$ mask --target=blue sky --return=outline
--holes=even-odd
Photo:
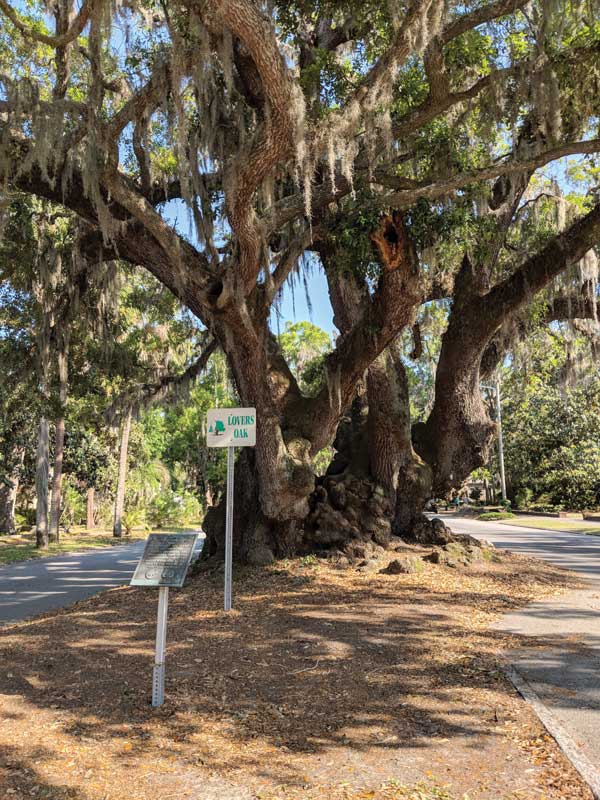
[[[284,287],[279,309],[273,308],[271,316],[271,326],[273,331],[283,330],[287,321],[294,322],[307,320],[321,328],[331,335],[336,331],[333,325],[333,312],[330,304],[326,279],[317,259],[313,259],[312,266],[308,273],[307,281],[310,293],[311,309],[308,305],[305,290],[302,280],[296,280],[294,288],[287,283]],[[182,235],[188,238],[195,246],[199,246],[187,207],[181,200],[174,200],[162,206],[161,215]]]
[[[312,310],[312,315],[306,300],[304,286],[297,284],[293,292],[290,286],[285,286],[280,307],[279,328],[283,330],[286,321],[294,322],[306,320],[311,322],[324,330],[331,335],[334,331],[332,310],[329,300],[327,284],[323,271],[320,267],[315,267],[308,280]],[[274,311],[271,315],[271,327],[277,333],[278,314]]]

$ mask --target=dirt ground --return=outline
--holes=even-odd
[[[166,704],[156,711],[149,704],[156,612],[157,590],[118,588],[44,618],[0,631],[0,797],[4,800],[131,800],[193,798],[198,800],[411,798],[421,800],[468,797],[472,800],[587,800],[592,797],[524,702],[501,675],[501,652],[515,640],[488,628],[501,612],[576,585],[574,576],[532,559],[504,554],[499,562],[487,561],[461,572],[431,564],[417,575],[389,575],[338,569],[311,558],[280,563],[268,569],[236,569],[233,613],[222,613],[222,575],[217,571],[198,574],[181,590],[172,590],[169,616]]]

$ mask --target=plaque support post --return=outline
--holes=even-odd
[[[230,611],[232,607],[232,563],[233,541],[233,510],[234,488],[234,447],[228,446],[227,471],[226,517],[225,546],[224,592],[224,611]]]
[[[152,707],[156,708],[161,706],[164,702],[165,670],[166,638],[169,586],[159,586],[156,644],[155,661],[153,672],[152,695]]]

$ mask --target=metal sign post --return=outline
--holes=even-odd
[[[166,640],[169,586],[161,586],[159,590],[157,624],[156,641],[155,662],[153,670],[152,695],[152,704],[153,708],[160,707],[164,702],[165,670]]]
[[[226,505],[226,522],[225,555],[224,592],[224,611],[230,611],[232,607],[232,567],[233,545],[233,511],[234,489],[234,447],[228,447],[227,462],[227,482]]]
[[[224,586],[224,610],[229,612],[232,608],[232,576],[233,542],[234,473],[234,455],[235,447],[255,446],[256,436],[256,408],[224,408],[209,410],[207,414],[207,447],[227,447],[227,480],[226,503]]]
[[[150,534],[146,541],[144,551],[129,585],[140,586],[159,586],[155,658],[152,683],[152,705],[155,709],[164,703],[165,683],[165,659],[169,587],[182,587],[184,582],[197,539],[197,533],[186,533],[182,534]]]

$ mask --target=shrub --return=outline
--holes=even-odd
[[[16,512],[15,515],[15,527],[17,532],[31,528],[31,525],[28,521],[26,516],[20,513]]]
[[[533,497],[533,491],[527,487],[523,487],[517,494],[515,500],[517,508],[528,510],[530,507]]]
[[[562,506],[556,505],[552,502],[551,494],[543,493],[533,502],[530,505],[529,510],[542,513],[552,513],[562,509]]]
[[[570,444],[554,449],[541,463],[543,473],[540,478],[539,484],[551,498],[557,507],[580,510],[596,504],[600,495],[600,452],[596,440],[586,440],[578,443],[576,447]]]
[[[171,489],[166,489],[159,494],[151,501],[148,512],[149,521],[152,526],[160,528],[185,524],[199,519],[201,515],[201,507],[196,497],[189,492],[174,493]]]
[[[21,525],[26,528],[30,528],[36,524],[36,510],[34,506],[30,507],[29,506],[24,508],[20,508],[18,512],[16,512],[15,517],[15,522],[19,519],[21,520]]]
[[[482,514],[477,517],[478,520],[485,521],[491,521],[507,519],[513,519],[517,516],[509,511],[503,511],[501,512],[487,512]]]
[[[67,532],[73,525],[81,524],[85,521],[86,513],[86,502],[80,491],[74,486],[69,477],[63,483],[61,498],[62,509],[61,514],[61,523]]]
[[[124,512],[122,516],[122,524],[126,535],[131,535],[135,527],[147,528],[145,511],[143,509],[135,507]]]

